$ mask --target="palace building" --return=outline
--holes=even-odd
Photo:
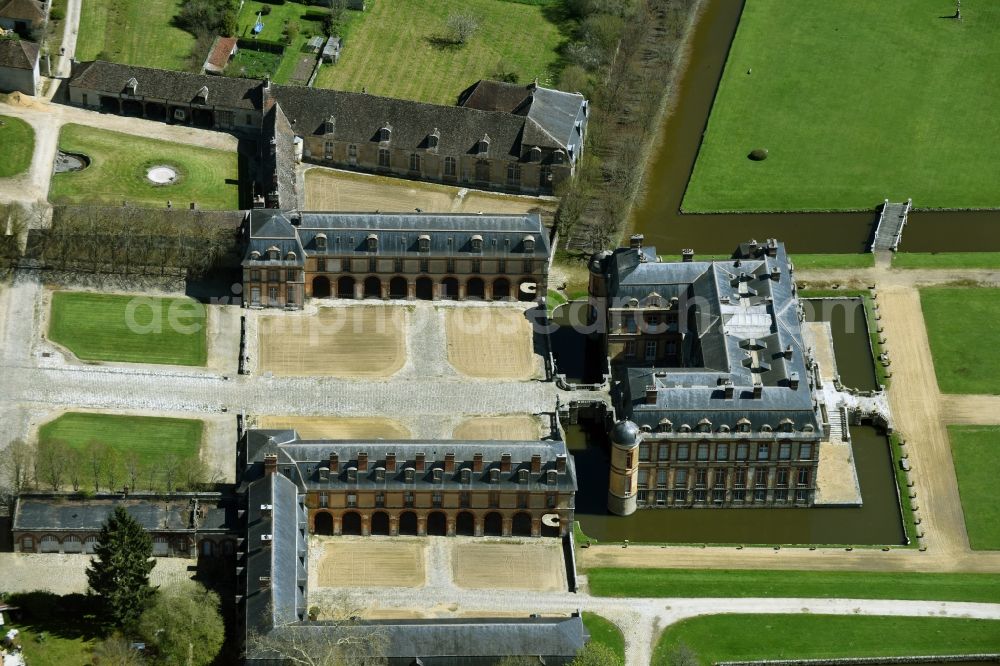
[[[550,247],[547,231],[537,214],[509,215],[283,212],[264,209],[251,211],[244,224],[243,291],[246,304],[252,307],[302,308],[305,298],[446,299],[518,300],[534,301],[546,295]]]
[[[279,475],[291,482],[302,499],[305,523],[310,534],[481,536],[566,536],[572,529],[577,485],[575,467],[564,442],[557,440],[521,442],[514,441],[402,440],[397,441],[303,440],[292,430],[248,430],[241,447],[243,483],[248,483],[263,476]]]
[[[789,260],[782,244],[775,241],[742,243],[729,261],[695,262],[693,252],[685,250],[681,262],[660,262],[654,247],[643,248],[641,236],[633,236],[630,247],[599,253],[591,259],[590,294],[595,316],[600,320],[613,375],[612,398],[620,421],[611,430],[612,447],[609,509],[624,516],[644,507],[758,507],[809,506],[814,500],[819,444],[828,428],[827,409],[814,389],[814,363],[801,335],[802,316]]]

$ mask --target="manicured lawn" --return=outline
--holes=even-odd
[[[667,627],[658,642],[651,662],[652,666],[668,666],[670,651],[679,643],[684,643],[697,654],[704,665],[726,660],[801,659],[878,656],[908,656],[990,653],[1000,650],[1000,625],[999,621],[923,617],[796,615],[746,615],[732,614],[692,618]]]
[[[266,59],[271,67],[268,71],[273,81],[280,84],[289,83],[300,59],[307,58],[314,65],[317,55],[306,51],[305,45],[312,36],[324,36],[322,21],[305,19],[307,14],[316,16],[326,11],[323,7],[290,2],[280,5],[268,4],[256,1],[246,1],[238,16],[238,35],[245,38],[252,38],[252,29],[257,20],[257,13],[264,7],[270,7],[270,13],[261,17],[264,28],[258,36],[259,39],[278,42],[285,42],[284,32],[286,24],[293,23],[298,25],[298,33],[286,47],[282,55],[260,53],[258,60]],[[359,12],[345,12],[345,16],[352,19]],[[249,51],[242,49],[236,58],[245,57]],[[303,84],[307,81],[308,73],[305,80],[299,82]],[[259,78],[263,76],[263,72],[259,72]]]
[[[192,201],[205,210],[230,210],[239,208],[238,155],[233,153],[145,138],[71,124],[63,126],[59,141],[60,148],[66,151],[86,154],[91,160],[91,165],[80,171],[52,175],[49,199],[54,203],[99,203],[120,206],[123,200],[135,205],[163,208],[169,199],[175,206],[187,207]],[[173,184],[156,186],[146,178],[149,168],[162,165],[169,166],[179,173],[179,179]]]
[[[630,569],[596,568],[587,571],[588,583],[594,596],[639,597],[795,597],[970,601],[992,602],[1000,597],[1000,574],[936,574],[774,570]]]
[[[0,115],[0,159],[0,177],[8,177],[17,175],[27,170],[31,163],[34,147],[34,131],[29,124],[18,118]]]
[[[870,253],[859,253],[855,254],[794,254],[790,257],[796,269],[823,269],[856,268],[869,268],[874,267],[874,255]]]
[[[590,635],[593,642],[605,644],[618,656],[620,663],[624,665],[624,638],[622,632],[614,623],[599,615],[589,612],[583,612],[582,617],[583,622]]]
[[[203,305],[191,299],[154,298],[139,296],[128,296],[83,292],[57,292],[53,294],[49,328],[49,339],[67,348],[83,360],[93,360],[201,366],[206,364],[206,312]]]
[[[187,59],[196,40],[191,34],[172,25],[172,21],[181,4],[181,0],[87,0],[82,3],[76,58],[82,61],[101,59],[120,63],[175,70],[190,70]]]
[[[1000,319],[1000,290],[993,288],[928,288],[921,290],[921,302],[939,388],[943,393],[1000,394],[1000,348],[996,343],[996,324]]]
[[[460,92],[481,78],[493,78],[499,63],[503,61],[507,69],[516,73],[518,82],[527,83],[537,76],[542,85],[551,85],[558,57],[556,50],[563,40],[558,27],[547,19],[542,6],[490,0],[377,0],[350,32],[345,41],[340,61],[334,65],[323,65],[315,86],[356,92],[364,89],[373,94],[450,105],[454,104]],[[478,17],[479,27],[471,39],[461,48],[435,44],[435,39],[445,33],[447,18],[454,13],[468,13]]]
[[[972,549],[1000,550],[1000,495],[995,484],[995,462],[1000,450],[1000,426],[948,426],[949,434],[967,532]],[[1000,598],[1000,590],[994,594],[994,600]]]
[[[904,201],[911,196],[917,207],[1000,207],[1000,191],[995,185],[995,175],[1000,169],[1000,154],[986,137],[1000,135],[1000,115],[995,112],[996,91],[995,72],[1000,53],[1000,4],[992,0],[965,0],[962,22],[940,18],[954,13],[955,3],[949,0],[886,0],[859,2],[844,0],[798,3],[789,11],[787,0],[751,0],[747,1],[683,205],[685,211],[872,209],[884,199]],[[757,147],[770,151],[766,161],[754,162],[746,156]]]
[[[916,269],[931,269],[935,268],[948,269],[1000,269],[1000,252],[977,252],[961,253],[957,252],[925,253],[912,253],[903,252],[894,254],[892,264],[893,268]]]
[[[7,599],[9,603],[20,608],[24,619],[3,627],[3,633],[14,627],[20,632],[17,639],[22,646],[26,663],[32,666],[80,666],[91,663],[92,657],[91,653],[101,631],[93,615],[93,602],[84,595],[78,594],[59,596],[44,592],[32,592],[25,594],[16,594]],[[10,615],[6,614],[5,619],[10,620]]]
[[[203,422],[198,420],[70,412],[42,426],[39,431],[39,442],[58,440],[66,443],[69,448],[84,451],[93,443],[103,444],[116,453],[119,460],[124,460],[127,453],[133,452],[137,454],[140,465],[146,468],[154,467],[162,462],[165,456],[172,454],[179,460],[190,460],[198,457],[203,429]]]
[[[247,78],[255,78],[262,79],[266,77],[273,78],[282,60],[281,55],[265,51],[256,51],[242,47],[230,61],[225,70],[226,76],[237,76]]]

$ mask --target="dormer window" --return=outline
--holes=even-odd
[[[440,137],[440,133],[437,127],[433,132],[427,136],[427,145],[428,149],[433,150],[438,148]]]
[[[407,467],[404,471],[404,479],[406,483],[413,483],[414,479],[415,471],[413,467]]]
[[[548,470],[546,473],[546,483],[549,485],[556,485],[558,482],[558,474],[557,470]]]
[[[697,425],[698,432],[710,432],[712,425],[711,421],[706,418],[702,418]]]
[[[738,431],[742,433],[746,433],[750,432],[751,426],[751,422],[745,418],[740,418],[737,422]]]
[[[378,238],[376,234],[369,234],[366,240],[367,250],[370,252],[376,252],[378,249]]]
[[[132,76],[128,81],[126,85],[126,89],[130,95],[137,95],[137,89],[138,83],[136,78]]]
[[[564,163],[566,159],[566,153],[561,149],[557,149],[553,154],[553,161],[558,164]]]
[[[497,468],[492,468],[489,473],[489,477],[490,483],[499,483],[500,477],[500,470]]]
[[[324,134],[329,135],[334,134],[335,128],[335,117],[331,115],[326,120],[324,123]]]
[[[443,469],[438,467],[432,469],[432,476],[434,483],[441,483],[443,479]]]
[[[279,260],[280,250],[276,247],[272,247],[268,249],[268,260],[275,261]]]
[[[261,252],[255,250],[250,253],[250,259],[253,260],[259,260],[261,256]]]
[[[418,250],[421,252],[429,252],[430,248],[430,236],[425,234],[418,237]]]
[[[540,147],[536,146],[532,146],[529,151],[529,162],[540,162],[542,157],[542,152]]]
[[[202,104],[207,104],[208,100],[209,92],[207,86],[203,86],[198,92],[196,96],[196,99],[201,101]]]
[[[487,133],[477,144],[477,155],[481,157],[487,156],[491,139]]]
[[[658,425],[658,431],[662,433],[668,433],[672,431],[672,422],[668,419],[662,419]]]
[[[461,483],[466,484],[471,483],[471,469],[465,468],[461,470],[460,477]]]
[[[477,234],[473,235],[470,242],[472,251],[475,252],[481,252],[483,244],[483,239],[481,235]]]
[[[518,483],[524,484],[528,482],[528,469],[519,469],[518,472]]]
[[[533,236],[525,236],[523,239],[523,243],[524,251],[528,253],[534,252],[535,244],[535,240]]]
[[[315,242],[317,251],[322,252],[327,252],[327,238],[325,234],[321,233],[316,235]]]
[[[357,481],[357,471],[358,471],[356,467],[349,467],[347,470],[347,476],[348,482],[353,483]]]
[[[379,131],[379,141],[384,143],[390,141],[391,139],[392,128],[389,124],[385,124]]]
[[[285,259],[287,261],[294,261],[297,259],[297,255],[294,251],[290,251],[286,254]]]

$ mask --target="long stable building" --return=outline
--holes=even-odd
[[[305,298],[448,299],[516,300],[533,301],[546,295],[550,246],[547,232],[538,214],[508,215],[337,213],[258,210],[250,212],[244,225],[243,294],[250,307],[302,308]]]
[[[518,441],[402,440],[395,441],[301,440],[293,430],[250,430],[240,451],[246,456],[240,466],[245,481],[277,473],[293,482],[303,498],[309,532],[318,534],[478,536],[567,536],[574,520],[575,493],[577,489],[575,467],[564,442],[558,440]]]
[[[803,314],[798,301],[790,263],[781,242],[743,243],[727,261],[697,262],[688,250],[679,262],[661,262],[653,247],[643,248],[641,235],[632,237],[631,247],[596,254],[591,261],[590,293],[595,315],[602,323],[614,381],[612,396],[620,422],[613,427],[609,510],[628,515],[640,507],[758,507],[807,506],[813,503],[820,444],[827,426],[826,408],[814,386],[814,363],[801,335]]]
[[[533,194],[551,194],[561,183],[572,178],[582,156],[589,110],[584,96],[541,87],[481,80],[463,93],[455,106],[428,104],[354,92],[276,85],[268,81],[180,72],[96,61],[76,63],[68,85],[70,102],[76,105],[106,112],[247,134],[267,145],[275,139],[274,125],[265,119],[276,108],[286,119],[295,145],[295,158],[326,166],[386,174],[455,185]],[[266,173],[258,181],[262,198],[275,199],[275,190]],[[285,200],[267,207],[299,208],[301,203]]]

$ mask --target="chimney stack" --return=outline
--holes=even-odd
[[[367,473],[368,469],[368,452],[358,452],[358,470],[363,473]]]
[[[541,454],[533,454],[531,458],[531,465],[530,469],[532,474],[536,474],[540,473],[541,469]]]
[[[685,248],[687,249],[682,249],[682,261],[687,263],[694,262],[694,254],[695,256],[694,250],[690,248]]]
[[[787,345],[783,353],[784,358],[788,360],[791,360],[793,356],[793,348],[791,345]]]
[[[724,395],[726,399],[732,399],[734,396],[734,385],[730,382],[724,386]]]
[[[266,454],[264,458],[264,464],[265,474],[268,475],[277,474],[277,454]]]
[[[777,242],[775,238],[771,238],[767,240],[766,254],[770,257],[775,257],[777,254]]]
[[[334,476],[339,475],[339,456],[337,452],[331,452],[329,456],[329,467],[330,471]]]
[[[759,248],[758,242],[754,239],[751,239],[748,244],[748,248],[750,256],[756,256]]]
[[[771,280],[776,281],[780,281],[780,270],[777,266],[773,266],[770,272],[770,276]]]
[[[510,472],[511,466],[511,453],[502,453],[501,456],[501,472],[506,473]]]
[[[640,234],[634,234],[630,236],[630,249],[641,249],[644,241],[644,235]]]
[[[656,404],[657,398],[657,390],[655,386],[647,386],[645,393],[645,404],[650,405]]]
[[[797,372],[791,372],[789,379],[789,385],[792,390],[797,390],[799,386],[799,376]]]
[[[415,468],[417,472],[423,473],[425,470],[425,464],[426,460],[425,453],[421,452],[417,452],[415,459]]]
[[[758,399],[762,398],[762,388],[763,388],[761,384],[755,384],[753,387],[753,398]]]
[[[473,472],[477,474],[481,474],[483,469],[483,453],[475,453],[473,459]]]
[[[445,473],[450,474],[454,474],[455,462],[455,452],[448,452],[445,456],[445,465],[444,469]]]
[[[393,452],[388,452],[386,455],[386,468],[387,472],[394,473],[396,472],[396,454]]]
[[[559,454],[556,458],[556,469],[558,473],[565,473],[566,469],[567,460],[567,456],[564,454]]]

